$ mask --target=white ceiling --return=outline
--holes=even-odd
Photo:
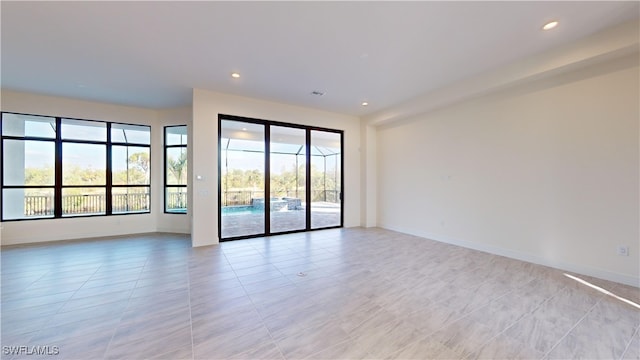
[[[190,105],[192,87],[362,116],[376,112],[461,80],[567,44],[621,22],[638,18],[639,2],[307,2],[19,2],[1,1],[1,88],[151,108],[166,108]],[[545,32],[539,28],[551,18],[561,21],[557,29]],[[234,70],[241,74],[241,79],[232,79],[230,75]],[[320,97],[309,94],[315,90],[327,92]],[[361,101],[369,101],[369,107],[360,106]]]

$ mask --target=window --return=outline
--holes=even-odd
[[[171,126],[165,127],[165,191],[165,213],[171,213],[186,214],[187,208],[187,127],[188,126],[183,125],[179,126]]]
[[[149,127],[145,126],[120,124],[112,124],[111,129],[112,155],[112,213],[149,212],[150,198],[150,134]]]
[[[133,213],[150,211],[150,177],[149,173],[150,143],[150,127],[97,121],[7,113],[2,113],[2,220],[11,220]]]
[[[55,118],[12,114],[2,114],[2,196],[3,220],[29,218],[50,218],[54,216],[55,170],[56,166],[55,155],[57,127]]]
[[[62,158],[61,211],[61,216],[92,215],[106,215],[106,191],[107,185],[106,181],[107,137],[107,124],[102,122],[66,119],[61,119],[60,133],[61,133]]]

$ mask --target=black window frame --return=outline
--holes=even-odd
[[[163,201],[164,213],[166,214],[187,215],[188,211],[188,189],[188,184],[168,184],[168,174],[167,163],[168,157],[167,155],[168,149],[177,148],[184,148],[188,152],[189,139],[187,134],[187,144],[172,145],[168,145],[167,140],[167,130],[170,128],[179,127],[183,127],[188,131],[188,125],[184,124],[180,125],[172,125],[164,126],[163,133],[164,138],[163,139],[164,149],[163,156],[164,168],[164,188]],[[170,188],[182,188],[186,189],[185,195],[187,196],[187,208],[185,208],[185,211],[169,211],[167,208],[167,190]],[[189,177],[188,166],[187,166],[187,182]],[[188,165],[188,159],[187,162]]]
[[[151,147],[152,127],[148,125],[106,121],[59,116],[2,111],[0,115],[0,215],[3,222],[18,221],[28,221],[58,219],[129,215],[147,214],[151,213],[152,204],[151,193],[152,180],[151,171],[151,160],[149,166],[149,184],[122,184],[114,185],[112,177],[112,146],[131,146],[148,148],[150,161],[152,157]],[[4,140],[41,141],[53,142],[55,144],[54,185],[50,186],[32,185],[23,185],[19,186],[5,185],[4,162]],[[105,185],[64,185],[62,172],[63,166],[63,156],[62,151],[64,143],[106,145],[105,181]],[[2,199],[5,189],[28,189],[31,188],[54,189],[53,208],[53,216],[28,217],[5,219],[4,203]],[[62,203],[62,190],[71,188],[105,188],[105,213],[98,213],[63,214]],[[55,119],[55,138],[48,138],[33,136],[21,136],[5,135],[3,131],[3,120],[5,114],[20,115]],[[143,211],[113,212],[113,188],[133,188],[135,187],[147,188],[148,209]],[[72,139],[63,139],[61,125],[63,120],[103,123],[106,129],[106,141]],[[111,133],[112,125],[120,125],[145,127],[149,129],[149,144],[122,142],[111,142]]]

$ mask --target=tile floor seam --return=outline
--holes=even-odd
[[[266,330],[273,344],[275,345],[283,359],[287,359],[286,358],[280,347],[280,346],[274,337],[271,330],[266,324],[264,320],[264,317],[260,311],[259,311],[257,306],[254,300],[250,295],[245,292],[247,291],[243,288],[245,294],[249,299],[254,309],[257,313],[260,318],[260,320],[262,324]],[[241,282],[239,286],[243,286],[242,284]],[[194,351],[193,356],[195,356],[195,352]],[[236,279],[238,278],[236,274]],[[243,353],[238,354],[239,355]]]
[[[525,317],[526,316],[522,316],[512,324],[500,331],[488,340],[480,345],[479,347],[478,345],[478,349],[481,349],[495,339],[502,335],[507,336],[506,333],[507,329],[511,328],[513,326],[519,321]],[[473,354],[467,357],[468,358],[473,355]],[[536,349],[532,348],[530,349],[534,350]]]
[[[39,277],[28,285],[28,286],[24,288],[25,291],[29,289],[28,288],[34,284],[38,281],[45,277],[49,272],[48,270],[47,272],[45,272]]]
[[[625,359],[625,356],[627,352],[630,348],[632,343],[634,342],[634,338],[636,337],[640,337],[640,326],[637,326],[636,329],[627,344],[624,350],[621,354],[620,359]]]
[[[59,314],[64,307],[73,297],[89,280],[98,270],[100,267],[99,265],[98,267],[89,278],[80,285],[73,293],[56,312],[50,315],[49,314],[49,319],[44,324],[48,324],[55,316]],[[45,331],[46,327],[42,327],[35,335],[39,335],[41,332]]]
[[[478,350],[482,348],[486,345],[491,341],[497,337],[506,330],[503,330],[492,336],[487,340],[483,342],[482,341],[478,347]],[[453,321],[446,325],[449,325],[454,322],[462,320],[466,317],[470,317],[471,313],[469,313],[464,316],[458,319]],[[472,322],[486,327],[486,325],[476,321],[472,321]],[[490,306],[488,304],[476,310],[478,311],[485,307],[486,307]],[[472,353],[471,355],[464,357],[467,358],[473,355]],[[446,347],[446,344],[442,344],[445,345]]]
[[[428,339],[432,337],[432,335],[436,332],[433,332],[433,333],[423,337],[416,341],[408,344],[394,352],[390,354],[389,353],[389,357],[395,354],[400,353],[411,346],[416,342],[420,342]],[[458,352],[449,346],[441,342],[440,340],[434,339],[438,344],[439,345],[446,348],[452,352],[453,353],[457,353],[461,355],[461,359],[465,358],[469,358],[467,357],[462,356],[462,354]],[[394,359],[398,359],[396,358],[394,357]]]
[[[346,332],[350,342],[357,344],[359,343],[357,338],[353,338],[353,330]],[[358,327],[368,320],[372,318],[373,317],[369,317],[361,322],[356,326],[356,328]],[[374,313],[374,315],[380,312],[384,309],[381,305],[379,309]],[[373,329],[377,329],[387,324],[381,324],[379,325],[374,327]],[[371,356],[371,353],[367,350],[365,350],[366,353]],[[365,358],[368,359],[379,359],[374,357],[368,357],[370,358]]]
[[[444,326],[461,320],[465,318],[470,316],[472,313],[485,307],[489,305],[488,303],[470,312],[460,314],[454,317],[449,322],[445,324],[440,328],[438,330],[442,329]],[[442,306],[446,308],[448,308],[448,306],[442,302],[436,302],[436,305]]]
[[[329,347],[318,351],[307,356],[303,358],[300,359],[303,360],[309,359],[316,355],[321,353],[333,347],[336,347],[340,345],[345,344],[352,342],[354,341],[350,339],[345,339],[344,341],[340,342]],[[294,359],[288,359],[284,358],[287,360],[296,360]],[[370,355],[368,352],[366,353],[369,355]]]
[[[102,358],[105,359],[110,350],[115,336],[122,323],[123,316],[129,308],[134,291],[147,263],[149,262],[149,256],[147,256],[145,260],[145,264],[141,268],[140,272],[136,280],[136,283],[133,288],[127,299],[127,305],[120,314],[119,319],[117,324],[112,331],[111,337],[108,343]]]
[[[193,321],[191,301],[191,271],[187,263],[187,279],[188,283],[187,290],[188,301],[189,313],[189,321],[191,344],[191,360],[194,360],[195,353],[193,326]]]
[[[493,337],[490,341],[496,338],[501,335],[507,336],[507,337],[523,343],[521,340],[508,335],[507,331],[529,316],[530,316],[545,303],[549,301],[553,297],[550,297],[541,303],[537,305],[537,306],[521,316],[515,321],[513,323],[506,327]],[[532,347],[525,343],[525,345],[531,349],[536,350],[534,347]],[[483,344],[480,348],[481,348],[489,343],[489,340],[487,343]],[[546,353],[543,353],[543,359],[546,355]]]
[[[602,299],[602,297],[600,297],[597,302],[588,309],[580,318],[580,319],[575,322],[571,328],[567,330],[563,336],[544,354],[546,358],[547,357],[552,353],[567,336],[580,324],[597,305]]]

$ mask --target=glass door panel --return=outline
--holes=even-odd
[[[306,229],[306,213],[305,209],[306,193],[306,131],[302,129],[278,126],[270,126],[270,229],[271,233],[301,230]]]
[[[339,133],[311,130],[311,137],[310,151],[311,165],[311,229],[342,226],[341,215],[342,208],[341,179],[341,147],[341,134]]]
[[[265,196],[264,192],[265,184],[265,126],[261,124],[227,120],[221,120],[221,136],[220,141],[221,159],[221,238],[227,238],[265,234]]]

